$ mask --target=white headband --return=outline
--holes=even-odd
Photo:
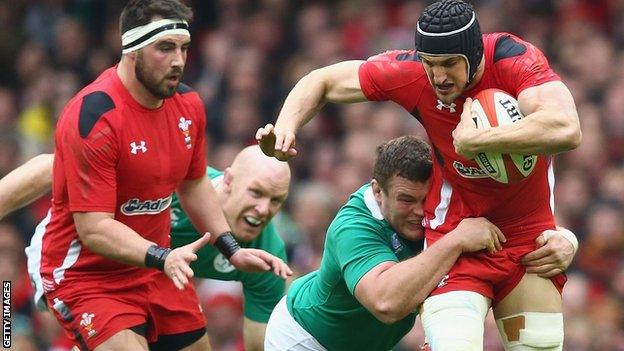
[[[190,37],[190,33],[188,29],[188,24],[186,21],[177,19],[162,19],[129,30],[122,34],[122,55],[142,48],[152,43],[162,36],[174,34],[185,35]]]

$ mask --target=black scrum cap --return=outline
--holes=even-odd
[[[415,35],[415,48],[418,53],[433,55],[461,55],[466,59],[468,66],[468,84],[473,79],[483,54],[483,44],[481,32],[475,13],[471,5],[459,0],[442,0],[427,7],[419,18]]]

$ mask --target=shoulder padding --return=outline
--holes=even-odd
[[[79,115],[79,133],[82,138],[86,138],[100,117],[107,112],[115,108],[115,104],[109,95],[102,91],[96,91],[91,93],[90,93],[83,97]]]
[[[495,63],[500,60],[503,59],[522,55],[526,52],[527,48],[525,45],[517,41],[509,35],[503,35],[496,40],[495,46],[493,62]]]

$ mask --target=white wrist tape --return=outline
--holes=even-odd
[[[556,234],[560,234],[570,242],[574,248],[574,252],[576,253],[578,249],[578,240],[574,233],[569,230],[565,228],[559,227],[556,228],[558,229],[544,232],[543,235],[547,242],[552,237]]]

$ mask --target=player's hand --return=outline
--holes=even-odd
[[[536,273],[541,277],[548,278],[552,277],[565,271],[571,263],[575,254],[575,249],[571,242],[562,235],[559,230],[545,230],[536,240],[536,249],[524,256],[521,262],[526,268],[526,273]]]
[[[474,159],[478,152],[474,148],[472,144],[471,144],[480,133],[472,117],[472,98],[467,98],[464,103],[462,113],[460,117],[460,121],[452,133],[454,147],[457,154],[469,159]]]
[[[238,270],[248,272],[265,272],[271,270],[276,275],[284,279],[292,275],[292,271],[284,261],[278,257],[274,256],[263,250],[247,248],[241,248],[232,255],[229,260],[232,265]]]
[[[207,233],[197,240],[189,244],[172,250],[166,258],[165,260],[164,269],[165,274],[170,278],[178,289],[183,290],[193,276],[195,276],[189,264],[197,259],[196,253],[200,248],[209,243],[210,233]]]
[[[263,153],[270,157],[274,157],[281,161],[287,161],[291,158],[297,155],[297,151],[295,148],[295,134],[292,132],[285,132],[276,130],[272,124],[267,124],[266,126],[258,129],[255,136]]]
[[[506,242],[506,239],[500,229],[483,217],[477,218],[464,218],[454,230],[448,234],[452,234],[458,239],[464,253],[485,250],[489,253],[493,253],[502,250],[502,246],[501,242]]]

